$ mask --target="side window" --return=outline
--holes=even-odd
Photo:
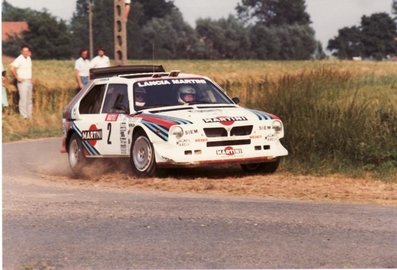
[[[102,85],[95,85],[81,101],[80,103],[79,110],[80,114],[98,114],[100,111],[101,106],[103,99],[104,94],[106,85],[104,84],[100,84]]]
[[[110,112],[119,113],[129,113],[129,109],[128,90],[127,84],[109,84],[107,92],[105,98],[105,100],[103,108],[102,113],[112,113]]]

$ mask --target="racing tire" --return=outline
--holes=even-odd
[[[241,164],[241,168],[244,169],[242,170],[248,173],[260,173],[271,174],[275,172],[278,168],[280,162],[280,158],[278,158],[274,161],[270,162],[257,163],[245,164]]]
[[[76,133],[71,136],[68,147],[68,158],[70,167],[73,174],[73,176],[78,177],[83,176],[83,168],[88,165],[88,162],[83,152],[83,147],[81,138],[80,138]]]
[[[152,144],[147,136],[144,131],[141,130],[134,134],[131,146],[130,153],[130,160],[132,171],[135,176],[142,177],[152,177],[156,175],[157,168],[155,158],[155,154],[154,149]]]

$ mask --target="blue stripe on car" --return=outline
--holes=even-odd
[[[167,130],[161,126],[144,120],[143,119],[142,123],[155,134],[161,138],[162,140],[167,141],[168,139],[168,130]]]
[[[179,124],[194,124],[191,121],[179,118],[168,116],[160,116],[166,119],[168,119],[175,122]]]
[[[248,110],[250,111],[256,115],[259,119],[260,120],[271,120],[272,118],[271,116],[264,112],[253,110]]]

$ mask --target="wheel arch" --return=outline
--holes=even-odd
[[[139,132],[143,132],[147,135],[145,136],[148,136],[148,132],[141,126],[137,126],[133,129],[132,136],[133,139],[135,135]]]
[[[144,132],[144,133],[149,139],[152,144],[158,143],[161,142],[161,139],[149,129],[146,126],[142,125],[136,125],[131,133],[132,133],[131,139],[133,139],[136,133],[140,131]]]

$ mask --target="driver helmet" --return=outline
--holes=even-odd
[[[185,86],[180,87],[178,91],[178,102],[181,104],[187,104],[195,101],[196,91],[193,87],[185,85]]]
[[[140,87],[135,90],[135,106],[140,107],[146,106],[145,105],[146,102],[145,98],[146,94],[146,90],[145,89]]]

